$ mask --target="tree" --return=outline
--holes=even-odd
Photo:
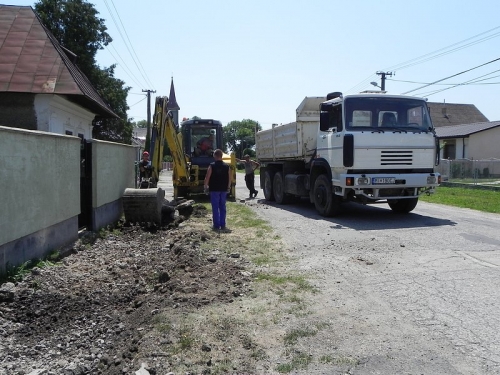
[[[240,121],[232,121],[223,127],[224,134],[223,141],[226,146],[225,151],[233,151],[236,153],[236,157],[242,159],[245,152],[245,150],[253,150],[255,143],[255,136],[256,132],[262,130],[261,125],[256,121],[249,119],[244,119]]]
[[[108,33],[103,19],[97,17],[98,13],[94,6],[85,0],[39,0],[35,5],[35,10],[43,23],[52,33],[61,45],[77,55],[76,64],[87,77],[102,98],[121,119],[96,119],[96,125],[93,129],[93,138],[131,144],[132,124],[128,119],[126,112],[129,108],[126,101],[130,87],[126,87],[124,82],[114,77],[115,65],[102,69],[96,64],[95,58],[97,51],[110,43],[112,39]]]
[[[140,120],[136,122],[134,122],[132,123],[135,128],[146,128],[147,126],[147,121],[145,120]]]
[[[120,118],[110,118],[98,119],[93,129],[93,138],[130,144],[132,139],[133,126],[131,121],[127,119],[127,114],[128,106],[126,101],[128,92],[131,87],[124,87],[124,82],[114,77],[114,72],[115,64],[108,68],[96,70],[95,87],[101,96]]]

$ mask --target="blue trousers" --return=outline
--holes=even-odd
[[[212,208],[213,226],[215,229],[226,228],[226,203],[227,191],[211,191],[210,194],[210,199]]]

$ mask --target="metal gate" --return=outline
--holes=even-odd
[[[78,225],[79,229],[93,230],[92,225],[92,143],[88,142],[84,139],[81,139],[81,149],[80,172],[80,213],[78,217]]]

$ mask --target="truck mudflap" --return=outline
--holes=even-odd
[[[369,200],[385,200],[414,198],[424,194],[432,194],[441,181],[441,177],[439,173],[423,173],[401,174],[388,174],[341,174],[338,179],[332,179],[335,194],[346,198],[350,195],[354,195],[358,198],[363,197]]]

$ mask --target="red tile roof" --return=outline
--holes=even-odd
[[[88,79],[71,60],[48,29],[44,27],[38,17],[30,6],[16,6],[0,5],[0,92],[43,93],[66,95],[68,99],[104,117],[118,117],[99,95]]]

